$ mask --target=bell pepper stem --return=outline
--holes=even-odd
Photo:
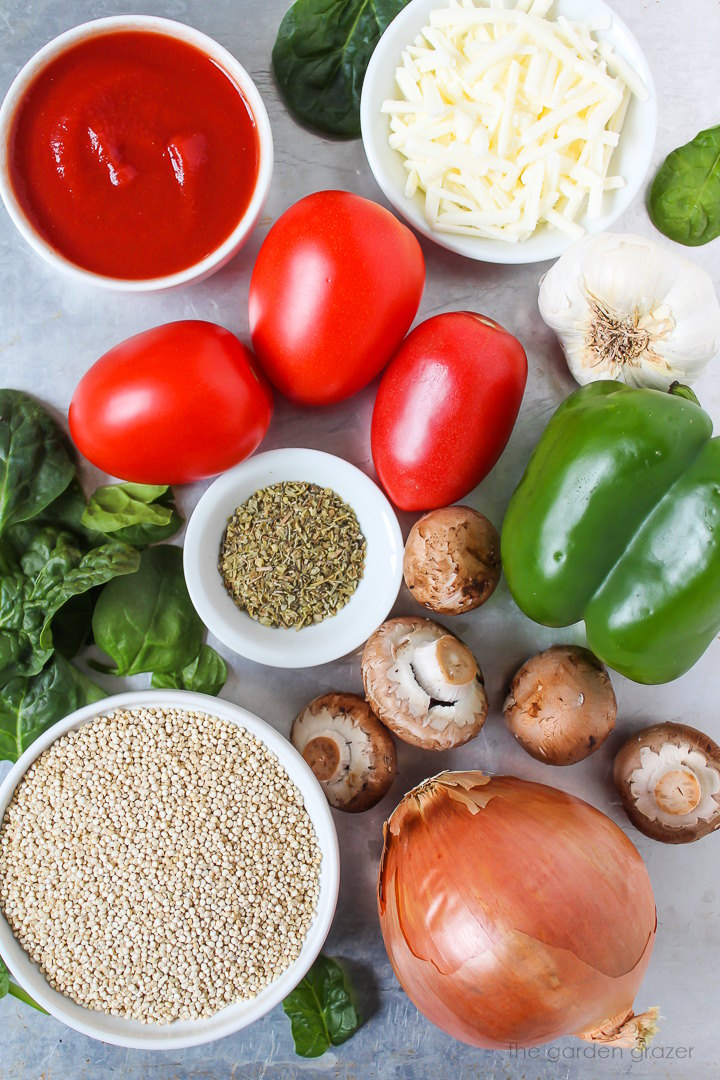
[[[699,406],[700,406],[700,401],[690,387],[687,386],[675,380],[668,389],[668,392],[673,395],[684,398]]]

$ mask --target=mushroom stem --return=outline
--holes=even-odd
[[[477,666],[474,656],[466,646],[452,635],[445,635],[437,639],[416,647],[411,663],[417,681],[430,697],[445,702],[456,702],[462,695],[464,688],[474,681],[477,675]]]
[[[701,788],[697,778],[693,772],[685,768],[675,768],[662,773],[655,784],[654,791],[655,801],[660,809],[670,814],[677,815],[682,815],[692,812],[699,805],[701,798]]]
[[[339,741],[337,734],[333,732],[321,732],[314,736],[304,747],[302,753],[303,758],[310,767],[320,782],[328,782],[340,776],[343,770],[348,768],[350,761],[350,754],[347,743]]]
[[[634,825],[651,838],[668,843],[693,842],[720,828],[720,747],[705,734],[687,725],[666,721],[632,734],[617,754],[613,768],[613,779],[627,813]]]

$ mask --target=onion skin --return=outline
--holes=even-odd
[[[609,818],[579,799],[550,787],[510,777],[489,777],[479,772],[442,773],[406,795],[385,825],[378,888],[379,915],[384,942],[396,976],[420,1012],[450,1035],[474,1046],[498,1049],[538,1045],[572,1033],[620,1045],[645,1045],[654,1032],[655,1012],[633,1019],[631,1004],[649,963],[657,922],[651,883],[643,861],[630,840]]]

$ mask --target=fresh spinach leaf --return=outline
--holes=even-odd
[[[204,644],[196,658],[179,672],[168,673],[154,672],[152,676],[151,685],[159,689],[182,689],[216,696],[224,685],[227,678],[227,667],[222,657],[211,647]]]
[[[145,485],[130,483],[121,483],[98,488],[92,496],[82,516],[82,523],[85,528],[109,535],[114,539],[141,546],[167,539],[179,530],[183,520],[176,509],[172,492],[167,485]]]
[[[0,689],[0,760],[17,760],[27,747],[51,725],[76,709],[107,696],[105,692],[65,659],[56,654],[41,672],[31,677],[14,677]]]
[[[349,1039],[359,1027],[360,1022],[345,981],[344,974],[337,962],[321,954],[303,979],[283,1002],[283,1009],[291,1021],[291,1027],[296,1053],[301,1056],[310,1058],[322,1056],[331,1045],[337,1046]]]
[[[20,987],[11,980],[9,976],[9,972],[1,956],[0,959],[0,999],[9,994],[29,1005],[47,1016],[46,1011],[39,1005]]]
[[[93,631],[96,643],[114,662],[113,674],[130,675],[142,672],[177,672],[192,662],[200,651],[204,628],[192,605],[184,580],[181,548],[161,544],[147,549],[141,554],[138,572],[125,581],[110,581],[101,592],[93,617]]]
[[[51,654],[51,648],[33,647],[33,641],[39,629],[35,622],[29,627],[25,625],[24,608],[26,582],[22,574],[17,572],[4,573],[0,580],[0,682],[6,681],[21,671],[25,674],[33,668],[36,672],[40,670]]]
[[[51,624],[54,617],[69,599],[120,575],[133,574],[139,565],[139,553],[129,545],[112,542],[106,543],[85,553],[74,536],[47,526],[18,525],[8,533],[4,551],[12,544],[18,562],[13,569],[6,568],[0,580],[0,685],[16,676],[30,676],[39,673],[52,654],[53,646]]]
[[[70,455],[67,437],[45,410],[26,394],[12,389],[0,389],[0,535],[14,524],[31,519],[51,503],[67,488],[75,473],[75,465]]]
[[[132,483],[119,483],[99,487],[92,496],[83,515],[83,524],[96,531],[105,533],[115,531],[126,526],[146,522],[161,525],[167,524],[170,518],[170,513],[152,504],[169,490],[167,485],[148,485]]]
[[[699,133],[693,140],[670,153],[659,170],[651,186],[648,199],[648,208],[651,219],[657,228],[672,240],[688,246],[697,246],[707,243],[720,235],[720,125]]]
[[[71,659],[85,646],[92,644],[92,618],[101,587],[97,586],[69,599],[57,613],[51,623],[52,636],[54,649],[67,659]]]
[[[408,0],[297,0],[282,20],[272,52],[272,63],[279,86],[289,107],[303,121],[312,127],[340,136],[358,136],[360,132],[360,97],[365,73],[373,51],[384,31]]]
[[[86,504],[86,499],[79,481],[74,477],[66,489],[51,503],[33,518],[32,525],[51,525],[77,534],[89,543],[98,542],[98,538],[87,533],[82,524],[82,517]]]

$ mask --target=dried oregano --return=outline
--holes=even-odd
[[[331,489],[304,482],[282,482],[258,490],[238,508],[228,522],[221,545],[219,568],[226,588],[238,606],[263,625],[300,629],[336,614],[350,599],[363,575],[366,543],[354,511]]]

